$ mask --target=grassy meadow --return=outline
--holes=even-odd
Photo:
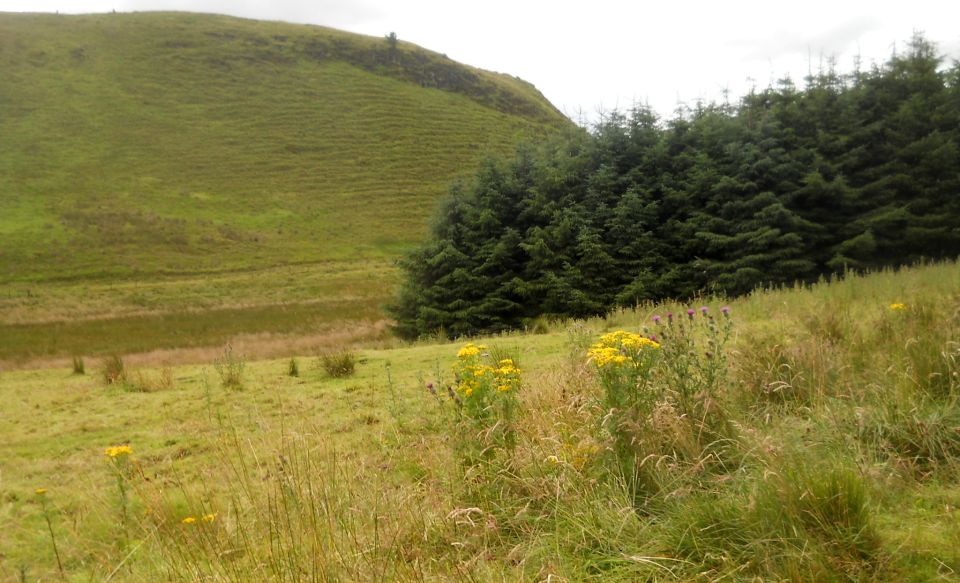
[[[345,357],[355,372],[331,377],[315,354],[292,351],[270,361],[245,358],[234,348],[195,365],[130,364],[123,379],[107,385],[100,359],[86,358],[82,375],[69,367],[0,372],[0,580],[385,581],[467,580],[636,581],[758,580],[773,581],[950,581],[960,569],[960,270],[953,262],[792,289],[758,291],[740,299],[704,298],[691,305],[646,305],[589,321],[543,323],[539,331],[463,342],[378,345],[323,355],[328,363]],[[654,337],[605,354],[598,342],[617,330]]]
[[[149,316],[141,326],[162,327],[156,315],[205,310],[208,346],[235,335],[240,321],[246,334],[271,333],[278,327],[256,310],[296,311],[304,319],[343,327],[342,320],[365,322],[375,307],[389,297],[395,276],[393,261],[423,236],[434,207],[454,179],[473,168],[485,155],[506,153],[521,137],[538,136],[570,123],[530,85],[511,76],[474,69],[403,41],[391,48],[386,40],[317,27],[184,13],[94,14],[88,16],[0,14],[0,64],[6,77],[0,87],[0,242],[0,362],[23,362],[51,356],[72,357],[75,321]],[[119,338],[102,332],[130,329],[125,321],[96,323],[86,335]],[[140,350],[150,335],[111,344],[106,351]],[[350,306],[332,321],[322,305],[333,302]],[[168,338],[161,333],[149,350],[168,347]]]
[[[66,361],[73,355],[100,356],[116,353],[186,362],[203,361],[211,348],[228,342],[243,343],[248,354],[267,357],[276,353],[272,347],[280,341],[286,351],[294,343],[315,346],[344,342],[344,335],[361,340],[387,339],[381,304],[397,276],[392,266],[384,262],[360,261],[349,264],[284,266],[268,269],[189,276],[152,278],[150,282],[134,279],[6,285],[7,297],[0,297],[0,366],[21,368]]]

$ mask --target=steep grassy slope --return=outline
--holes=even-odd
[[[178,13],[86,16],[0,15],[0,137],[0,315],[0,323],[47,321],[59,304],[40,282],[140,281],[152,305],[119,302],[99,310],[77,305],[78,316],[93,317],[175,307],[180,299],[151,287],[156,278],[326,262],[327,275],[367,259],[384,265],[421,237],[435,202],[457,175],[467,171],[482,155],[508,150],[517,138],[568,123],[532,86],[512,77],[476,70],[401,41],[393,48],[385,39],[363,37],[324,28]],[[259,304],[288,299],[277,283],[268,281],[234,303]],[[376,282],[374,295],[383,300],[389,279]]]

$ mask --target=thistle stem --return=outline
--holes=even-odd
[[[44,517],[47,524],[51,539],[52,544],[61,578],[65,579],[65,573],[62,562],[56,542],[55,535],[45,501],[41,501]]]

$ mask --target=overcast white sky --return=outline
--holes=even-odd
[[[811,65],[815,71],[824,58],[835,54],[840,70],[849,70],[858,52],[865,64],[886,59],[896,42],[901,49],[915,30],[924,32],[950,58],[960,58],[960,3],[955,0],[845,1],[841,0],[753,1],[665,1],[473,0],[0,0],[0,11],[85,12],[172,10],[221,13],[253,18],[317,24],[378,36],[396,31],[398,37],[475,66],[516,75],[535,84],[548,99],[574,119],[582,112],[592,118],[599,109],[628,108],[634,101],[647,102],[668,118],[679,100],[717,99],[726,88],[734,99],[754,85],[761,87],[789,73],[799,84]]]

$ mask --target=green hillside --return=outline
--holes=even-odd
[[[569,123],[531,85],[512,77],[471,68],[408,43],[355,35],[326,28],[182,13],[149,13],[75,16],[0,14],[0,112],[0,324],[106,317],[185,308],[181,282],[206,273],[244,272],[249,276],[222,301],[212,292],[202,304],[230,307],[319,300],[298,282],[315,278],[309,273],[280,277],[262,270],[288,265],[317,265],[324,283],[343,293],[337,274],[362,267],[378,275],[360,294],[371,307],[386,297],[393,280],[392,260],[423,237],[436,200],[456,177],[470,171],[483,155],[508,151],[518,138]],[[136,283],[136,294],[112,293],[117,282]]]

